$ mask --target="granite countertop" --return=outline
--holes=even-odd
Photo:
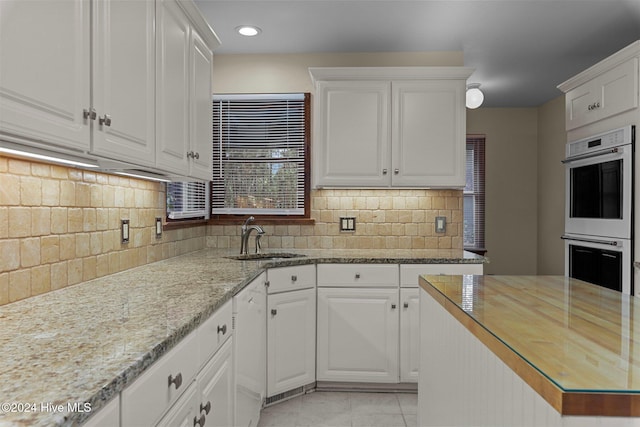
[[[640,299],[565,276],[421,276],[420,286],[488,347],[559,412],[566,415],[640,416],[640,361],[636,350],[640,347]]]
[[[51,408],[61,405],[89,403],[95,412],[133,381],[148,367],[268,267],[320,263],[484,263],[483,257],[458,250],[281,250],[303,254],[305,257],[264,261],[239,261],[226,258],[237,251],[206,249],[157,262],[6,305],[0,307],[0,405],[0,425],[30,426],[75,425],[82,422],[89,414],[66,411],[53,412]]]

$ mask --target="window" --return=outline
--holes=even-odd
[[[167,209],[167,218],[171,220],[202,218],[208,218],[208,207],[207,193],[208,183],[200,182],[172,182],[167,184],[166,191],[167,199],[166,203]]]
[[[464,189],[464,219],[463,223],[464,229],[464,245],[465,249],[473,250],[479,252],[485,250],[484,231],[485,191],[485,136],[474,136],[468,135],[466,142],[466,185]]]
[[[310,94],[276,94],[250,95],[227,95],[213,96],[213,179],[211,191],[212,215],[260,215],[309,217],[309,126]]]

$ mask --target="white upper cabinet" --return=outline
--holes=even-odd
[[[180,5],[176,0],[160,0],[157,6],[158,43],[157,50],[157,164],[158,168],[177,174],[208,180],[212,180],[212,93],[211,89],[212,53],[192,24]]]
[[[558,86],[565,94],[566,130],[569,131],[638,108],[639,104],[639,79],[640,41],[637,41]]]
[[[155,4],[151,1],[141,1],[127,2],[112,0],[96,2],[94,6],[93,73],[93,106],[97,116],[93,125],[92,153],[145,166],[155,166],[155,34],[154,30],[155,14]]]
[[[212,50],[220,43],[193,2],[184,0],[130,1],[111,0],[42,2],[18,0],[2,0],[0,8],[0,140],[95,159],[106,169],[146,168],[151,171],[211,180],[212,112],[211,98]]]
[[[18,142],[43,142],[64,149],[88,151],[90,142],[90,129],[82,111],[90,109],[90,3],[84,0],[53,2],[33,2],[21,0],[2,0],[0,7],[0,138]]]
[[[420,187],[459,188],[465,185],[465,150],[466,112],[464,103],[466,80],[473,70],[461,67],[393,67],[363,68],[309,68],[316,90],[314,109],[313,186],[317,188],[326,187]]]
[[[314,141],[319,141],[319,146],[314,151],[314,168],[317,186],[389,186],[390,135],[389,131],[390,89],[390,82],[368,81],[318,81],[316,88],[315,112],[318,122],[315,127]]]

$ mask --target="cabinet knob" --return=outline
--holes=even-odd
[[[208,415],[211,409],[211,403],[212,402],[208,401],[207,402],[204,406],[201,402],[200,407],[200,412],[203,413],[201,412],[205,411],[205,414]]]
[[[168,378],[168,385],[170,388],[172,384],[175,384],[176,391],[182,384],[182,377],[181,373],[179,373],[174,377],[170,374]]]
[[[100,125],[111,126],[112,120],[110,116],[111,115],[105,114],[104,116],[99,118],[99,123]]]
[[[194,417],[194,421],[193,423],[194,427],[197,426],[202,427],[205,425],[206,419],[205,415],[203,414],[201,414],[200,418],[196,417]]]
[[[298,281],[297,280],[297,275],[292,275],[291,277],[291,281],[294,282]]]
[[[392,309],[396,309],[396,304],[392,304],[391,307]]]
[[[403,307],[405,308],[409,308],[409,304],[408,302],[404,302]]]
[[[399,169],[395,168],[397,169],[394,169],[394,174],[397,175],[399,174]]]
[[[271,315],[275,316],[277,314],[277,310],[276,309],[272,309],[271,311]]]
[[[386,168],[384,169],[383,169],[382,173],[384,174],[382,175],[387,175],[388,171]]]
[[[193,156],[195,159],[199,159],[199,154],[198,152],[194,152],[193,155]]]
[[[227,325],[225,324],[222,326],[218,325],[217,329],[217,333],[223,332],[222,333],[223,335],[226,334],[227,330]]]
[[[355,275],[355,279],[360,279],[361,276],[360,273],[356,273]]]

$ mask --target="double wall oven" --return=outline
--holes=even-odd
[[[633,183],[635,126],[626,126],[608,132],[568,143],[566,147],[566,158],[563,162],[566,168],[565,234],[562,236],[565,242],[565,273],[569,276],[629,294],[634,294],[633,283]]]

